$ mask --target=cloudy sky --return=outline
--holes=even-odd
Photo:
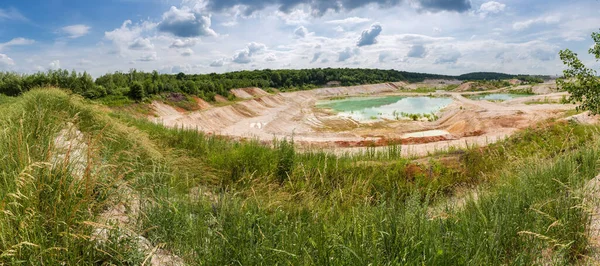
[[[107,72],[128,70],[132,68],[148,71],[156,69],[164,73],[218,73],[243,69],[339,67],[392,69],[445,74],[459,74],[476,71],[493,71],[510,73],[559,74],[563,68],[558,56],[559,49],[569,48],[577,52],[588,65],[599,66],[586,50],[593,44],[589,34],[600,29],[600,1],[594,0],[294,0],[5,0],[0,2],[0,71],[33,72],[59,68],[89,72],[96,77]]]

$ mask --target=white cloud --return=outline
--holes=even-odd
[[[0,66],[11,66],[15,64],[13,59],[9,57],[5,54],[0,54]]]
[[[35,41],[30,39],[22,38],[18,37],[20,38],[15,38],[9,41],[4,43],[0,43],[0,50],[1,50],[8,47],[13,46],[31,45],[31,44],[35,43]]]
[[[435,60],[435,64],[455,64],[462,55],[460,52],[456,51],[450,51],[440,56]]]
[[[273,54],[269,54],[265,59],[265,61],[270,62],[272,62],[277,61],[277,57]]]
[[[214,61],[209,65],[212,67],[222,67],[224,64],[224,59],[219,59]]]
[[[173,48],[189,48],[194,47],[197,43],[198,42],[194,39],[187,39],[183,40],[179,39],[177,39],[168,47]]]
[[[300,26],[294,31],[294,35],[299,38],[305,38],[307,36],[308,32],[308,31],[304,26]]]
[[[348,47],[338,53],[338,62],[344,62],[353,57],[354,56],[359,54],[359,52],[358,48],[356,48],[352,49]]]
[[[416,45],[412,45],[407,55],[407,57],[418,58],[422,58],[426,56],[427,51],[424,45],[418,44]]]
[[[153,50],[154,48],[154,46],[150,40],[146,38],[137,38],[129,45],[129,49],[136,50]]]
[[[78,24],[76,25],[72,25],[61,28],[61,33],[66,34],[68,38],[74,39],[77,38],[82,37],[86,35],[90,32],[91,27],[82,24]]]
[[[52,61],[49,65],[49,69],[56,70],[61,68],[61,65],[60,60],[56,60]]]
[[[482,17],[484,17],[488,15],[489,14],[497,14],[502,12],[505,10],[506,6],[505,4],[494,1],[488,1],[490,2],[483,3],[480,7],[479,12]]]
[[[531,27],[535,25],[554,24],[560,22],[560,17],[555,15],[551,15],[549,16],[542,17],[534,19],[533,19],[517,22],[513,24],[513,29],[518,30],[524,30]]]
[[[188,48],[186,49],[183,51],[182,51],[181,55],[185,57],[188,57],[193,55],[194,53],[194,51]]]
[[[382,30],[382,26],[379,24],[374,24],[368,29],[363,31],[357,43],[357,46],[362,47],[360,46],[365,46],[372,45],[377,43],[377,39],[376,38],[381,34]]]
[[[158,57],[156,52],[150,52],[152,53],[148,53],[139,58],[137,61],[145,62],[156,61],[158,60]]]
[[[217,36],[216,32],[211,27],[211,19],[210,15],[200,14],[202,13],[185,6],[180,9],[172,5],[171,9],[163,14],[162,20],[158,25],[158,30],[162,32],[168,33],[178,37],[184,37]]]
[[[325,22],[325,23],[330,24],[351,25],[364,23],[372,21],[371,20],[367,18],[357,17],[347,17],[349,18],[334,20],[330,20]]]
[[[134,25],[131,20],[126,20],[121,26],[120,28],[115,29],[112,31],[108,31],[104,34],[106,39],[112,41],[118,51],[124,50],[128,48],[136,39],[141,38],[143,34],[152,30],[156,27],[156,24],[147,21],[139,23]]]

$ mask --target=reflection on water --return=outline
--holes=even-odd
[[[384,118],[387,119],[397,119],[402,117],[407,114],[429,114],[437,112],[451,103],[452,99],[448,98],[430,97],[415,97],[393,96],[387,96],[383,97],[354,97],[338,100],[330,100],[318,102],[316,107],[332,109],[341,116],[353,118],[358,121],[363,120],[368,120]]]

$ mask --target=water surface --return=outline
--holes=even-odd
[[[338,115],[351,118],[358,121],[379,119],[383,118],[388,119],[395,119],[402,118],[403,114],[430,114],[435,113],[452,103],[452,99],[448,98],[434,97],[417,97],[395,96],[385,96],[381,97],[353,97],[337,100],[331,100],[321,101],[317,103],[317,107],[331,109],[338,113]]]

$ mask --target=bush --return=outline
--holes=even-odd
[[[130,89],[129,96],[133,99],[137,101],[139,101],[143,100],[146,96],[146,94],[144,88],[142,84],[138,82],[134,82],[131,87]]]

